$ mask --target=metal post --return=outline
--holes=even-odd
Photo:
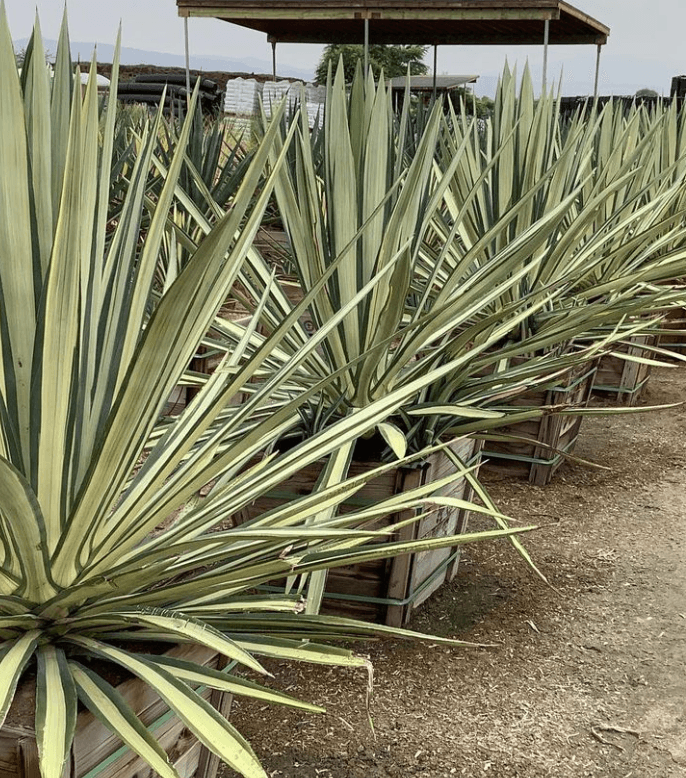
[[[543,64],[542,87],[542,94],[545,94],[547,87],[547,76],[548,56],[549,34],[549,21],[547,18],[544,23],[544,47]]]
[[[433,89],[432,100],[435,102],[437,98],[437,44],[434,44],[434,49],[433,72]]]
[[[364,71],[365,77],[367,76],[369,64],[369,19],[365,18],[364,23]]]
[[[271,41],[272,53],[272,61],[273,77],[273,81],[276,82],[277,80],[277,76],[276,53],[276,45],[277,45],[275,40]]]
[[[602,44],[598,44],[597,47],[596,66],[595,70],[594,91],[594,101],[596,101],[598,97],[599,81],[600,60],[602,47]]]
[[[184,19],[185,52],[186,81],[187,97],[187,101],[190,102],[191,94],[190,65],[189,43],[188,20],[187,15]]]

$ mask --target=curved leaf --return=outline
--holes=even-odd
[[[13,699],[19,680],[26,665],[33,654],[37,645],[37,641],[41,634],[40,630],[32,630],[14,641],[8,642],[6,652],[0,659],[0,728],[4,722]]]
[[[154,771],[163,778],[179,778],[178,773],[170,763],[166,753],[138,718],[121,694],[112,686],[90,669],[72,660],[69,665],[77,690],[79,698],[92,714],[136,753],[149,764]]]
[[[119,664],[148,684],[160,696],[207,748],[246,778],[268,778],[247,741],[206,701],[162,666],[125,651],[91,639],[73,637],[71,641],[92,653]]]

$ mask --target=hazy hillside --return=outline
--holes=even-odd
[[[246,75],[271,73],[272,65],[270,61],[255,58],[235,59],[213,55],[203,56],[191,55],[191,66],[193,70],[207,75],[212,72]],[[185,68],[185,56],[131,48],[121,47],[121,65],[151,65],[168,69]],[[315,74],[309,70],[291,66],[286,62],[278,61],[278,75],[282,77],[294,78],[306,81],[311,80]],[[96,44],[91,42],[72,42],[71,47],[73,60],[89,61]],[[110,44],[97,44],[97,57],[99,62],[112,62],[114,47]],[[49,53],[55,53],[57,46],[56,41],[45,39],[44,44]],[[27,38],[14,41],[16,51],[24,48],[28,42]]]

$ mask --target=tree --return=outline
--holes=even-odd
[[[411,75],[422,75],[427,73],[428,69],[422,60],[428,48],[420,45],[411,45],[395,46],[379,44],[369,45],[369,62],[375,77],[379,76],[382,69],[385,77],[391,78],[406,75],[409,66]],[[346,82],[352,82],[357,61],[364,61],[364,46],[355,44],[330,44],[325,47],[315,73],[315,79],[318,84],[325,84],[329,65],[335,70],[342,56]]]
[[[23,68],[24,62],[27,56],[27,47],[25,46],[18,49],[15,49],[14,52],[16,64],[19,69]],[[54,64],[55,57],[49,50],[45,50],[45,61],[48,66]]]
[[[494,105],[494,101],[487,96],[477,97],[463,87],[459,88],[450,92],[449,97],[452,102],[455,109],[458,112],[462,110],[462,104],[463,102],[467,113],[475,115],[479,118],[484,118],[491,115]]]
[[[656,98],[659,96],[657,91],[647,88],[642,88],[635,93],[635,97],[640,98]]]

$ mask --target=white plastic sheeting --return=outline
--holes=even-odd
[[[312,84],[306,84],[306,101],[309,126],[313,127],[317,122],[320,126],[323,122],[323,112],[326,95],[326,86],[316,86]]]
[[[262,94],[263,84],[253,79],[248,79],[236,78],[228,81],[226,85],[224,104],[224,112],[233,116],[252,116],[258,113],[259,107],[259,100]]]
[[[264,105],[266,115],[271,117],[272,107],[279,103],[286,96],[291,107],[298,103],[304,94],[309,126],[313,127],[317,121],[322,121],[326,90],[323,86],[318,87],[311,84],[305,85],[301,82],[280,81],[260,83],[253,79],[236,78],[227,82],[225,95],[224,110],[227,117],[251,117],[259,114],[259,104],[261,99]]]

